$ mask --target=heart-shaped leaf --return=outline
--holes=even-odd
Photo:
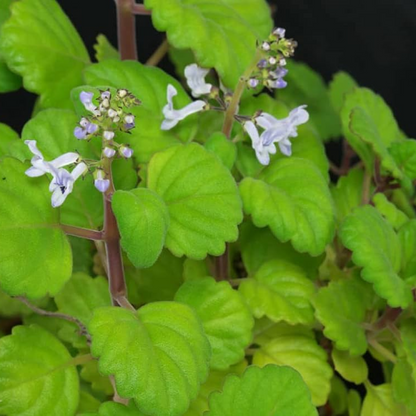
[[[185,255],[195,259],[203,259],[207,254],[220,255],[225,251],[225,243],[235,241],[238,235],[237,225],[242,221],[241,203],[236,184],[228,169],[220,162],[216,156],[199,145],[193,143],[185,146],[176,146],[155,155],[148,166],[148,188],[160,195],[168,207],[170,218],[170,224],[166,239],[166,247],[177,256]]]
[[[121,244],[133,264],[137,268],[146,268],[151,266],[155,263],[163,248],[169,224],[169,214],[168,209],[161,197],[151,190],[144,188],[140,188],[130,191],[118,191],[113,195],[112,202],[112,207],[116,216],[121,238]]]
[[[137,313],[126,309],[111,307],[97,309],[89,325],[92,341],[91,351],[94,356],[99,357],[99,368],[102,375],[115,375],[117,391],[122,397],[134,399],[140,411],[146,414],[161,416],[181,416],[189,406],[191,400],[196,397],[201,383],[205,381],[208,374],[210,351],[209,343],[203,332],[202,326],[192,309],[186,305],[173,302],[156,302],[142,307]]]
[[[11,335],[0,339],[0,414],[14,415],[49,416],[73,416],[77,410],[79,398],[79,382],[76,368],[70,365],[72,358],[67,350],[52,334],[38,326],[15,326]]]
[[[251,313],[240,294],[232,289],[228,282],[216,282],[213,278],[207,277],[202,279],[185,282],[178,291],[175,297],[176,301],[184,303],[192,307],[195,311],[202,322],[205,332],[211,345],[212,353],[211,364],[211,368],[219,370],[223,370],[236,363],[242,360],[245,354],[245,350],[252,340],[252,330],[254,323]]]

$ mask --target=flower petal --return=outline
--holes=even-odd
[[[54,161],[49,162],[53,167],[58,168],[69,165],[75,163],[78,158],[79,158],[79,154],[74,152],[69,152],[60,156],[53,160]]]

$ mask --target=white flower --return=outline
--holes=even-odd
[[[46,173],[52,173],[53,175],[53,170],[75,163],[78,158],[79,158],[79,154],[72,152],[66,153],[62,155],[51,161],[45,161],[42,153],[38,149],[35,140],[26,140],[25,143],[29,148],[34,155],[31,160],[32,166],[24,173],[30,177],[38,177],[43,175]]]
[[[168,103],[164,106],[163,110],[163,114],[165,118],[161,125],[161,130],[169,130],[177,125],[179,121],[194,113],[201,111],[206,105],[205,101],[198,100],[189,104],[182,109],[176,110],[173,107],[173,97],[177,95],[177,91],[170,83],[167,88],[167,99]]]
[[[51,202],[53,207],[55,208],[63,204],[69,194],[72,192],[74,183],[87,169],[87,166],[83,163],[79,163],[70,174],[67,170],[61,168],[56,170],[54,167],[52,174],[53,178],[50,184],[49,189],[52,194]]]
[[[106,192],[110,185],[110,180],[105,178],[105,175],[103,171],[101,170],[97,170],[96,173],[96,178],[94,182],[94,184],[97,190],[103,193]]]
[[[191,90],[192,96],[196,98],[210,93],[211,91],[212,85],[205,82],[205,76],[209,73],[209,69],[205,69],[200,67],[196,64],[191,64],[186,67],[184,72],[187,82],[187,83]]]
[[[276,154],[276,148],[275,143],[277,143],[282,153],[287,156],[292,155],[291,144],[289,138],[297,136],[297,126],[306,123],[309,118],[308,112],[303,108],[307,107],[304,105],[294,109],[290,112],[289,116],[284,119],[279,120],[267,113],[261,113],[261,115],[255,118],[257,124],[264,129],[263,133],[259,136],[257,129],[253,122],[249,121],[244,124],[244,128],[247,132],[252,140],[252,147],[256,150],[256,155],[260,163],[264,165],[268,165],[270,161],[270,154]]]
[[[88,92],[82,91],[79,97],[86,110],[92,113],[97,116],[101,114],[99,110],[97,108],[92,102],[92,101],[94,94]]]

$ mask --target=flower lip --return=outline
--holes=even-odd
[[[191,90],[192,96],[196,98],[200,97],[202,95],[206,95],[210,93],[212,88],[212,84],[206,83],[205,78],[208,73],[209,73],[209,69],[200,68],[196,63],[186,66],[184,73],[188,85]]]

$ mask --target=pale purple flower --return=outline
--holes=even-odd
[[[132,157],[133,153],[133,151],[130,147],[126,146],[121,146],[119,150],[120,154],[125,158],[127,159]]]
[[[283,28],[276,28],[273,32],[273,34],[277,35],[278,37],[283,39],[285,36],[285,32],[287,31]]]
[[[267,84],[270,88],[279,89],[284,88],[287,86],[287,82],[282,78],[286,75],[287,75],[288,71],[285,67],[279,67],[273,71],[272,70],[269,74],[270,78],[267,82]]]
[[[168,103],[164,106],[163,110],[163,114],[165,118],[161,125],[161,130],[169,130],[176,126],[178,122],[190,115],[203,110],[206,104],[205,101],[199,100],[193,102],[181,109],[177,110],[173,109],[173,97],[177,95],[177,91],[170,83],[167,88],[167,99]]]
[[[98,170],[97,172],[96,170],[96,178],[94,182],[94,184],[97,190],[103,193],[106,192],[110,185],[110,183],[109,179],[106,179],[103,171],[102,170]]]
[[[86,118],[82,118],[80,122],[80,126],[75,127],[74,131],[74,135],[77,139],[81,140],[86,139],[88,135],[95,133],[98,129],[98,125],[91,122]]]
[[[103,136],[105,140],[112,140],[114,138],[115,134],[114,132],[110,131],[104,131]]]
[[[202,95],[206,95],[211,92],[212,84],[206,83],[205,78],[208,73],[209,73],[209,69],[200,68],[196,63],[186,66],[184,73],[189,87],[191,89],[191,93],[193,97],[197,98]]]
[[[115,153],[116,153],[115,149],[113,149],[109,147],[105,147],[103,151],[103,153],[105,157],[110,158],[114,157]]]
[[[254,89],[255,88],[258,86],[259,82],[258,80],[254,78],[250,78],[248,82],[248,85],[249,87]]]
[[[94,94],[88,92],[82,91],[79,97],[86,110],[94,114],[95,115],[100,115],[100,113],[98,109],[97,111],[97,106],[94,105],[92,101]]]

